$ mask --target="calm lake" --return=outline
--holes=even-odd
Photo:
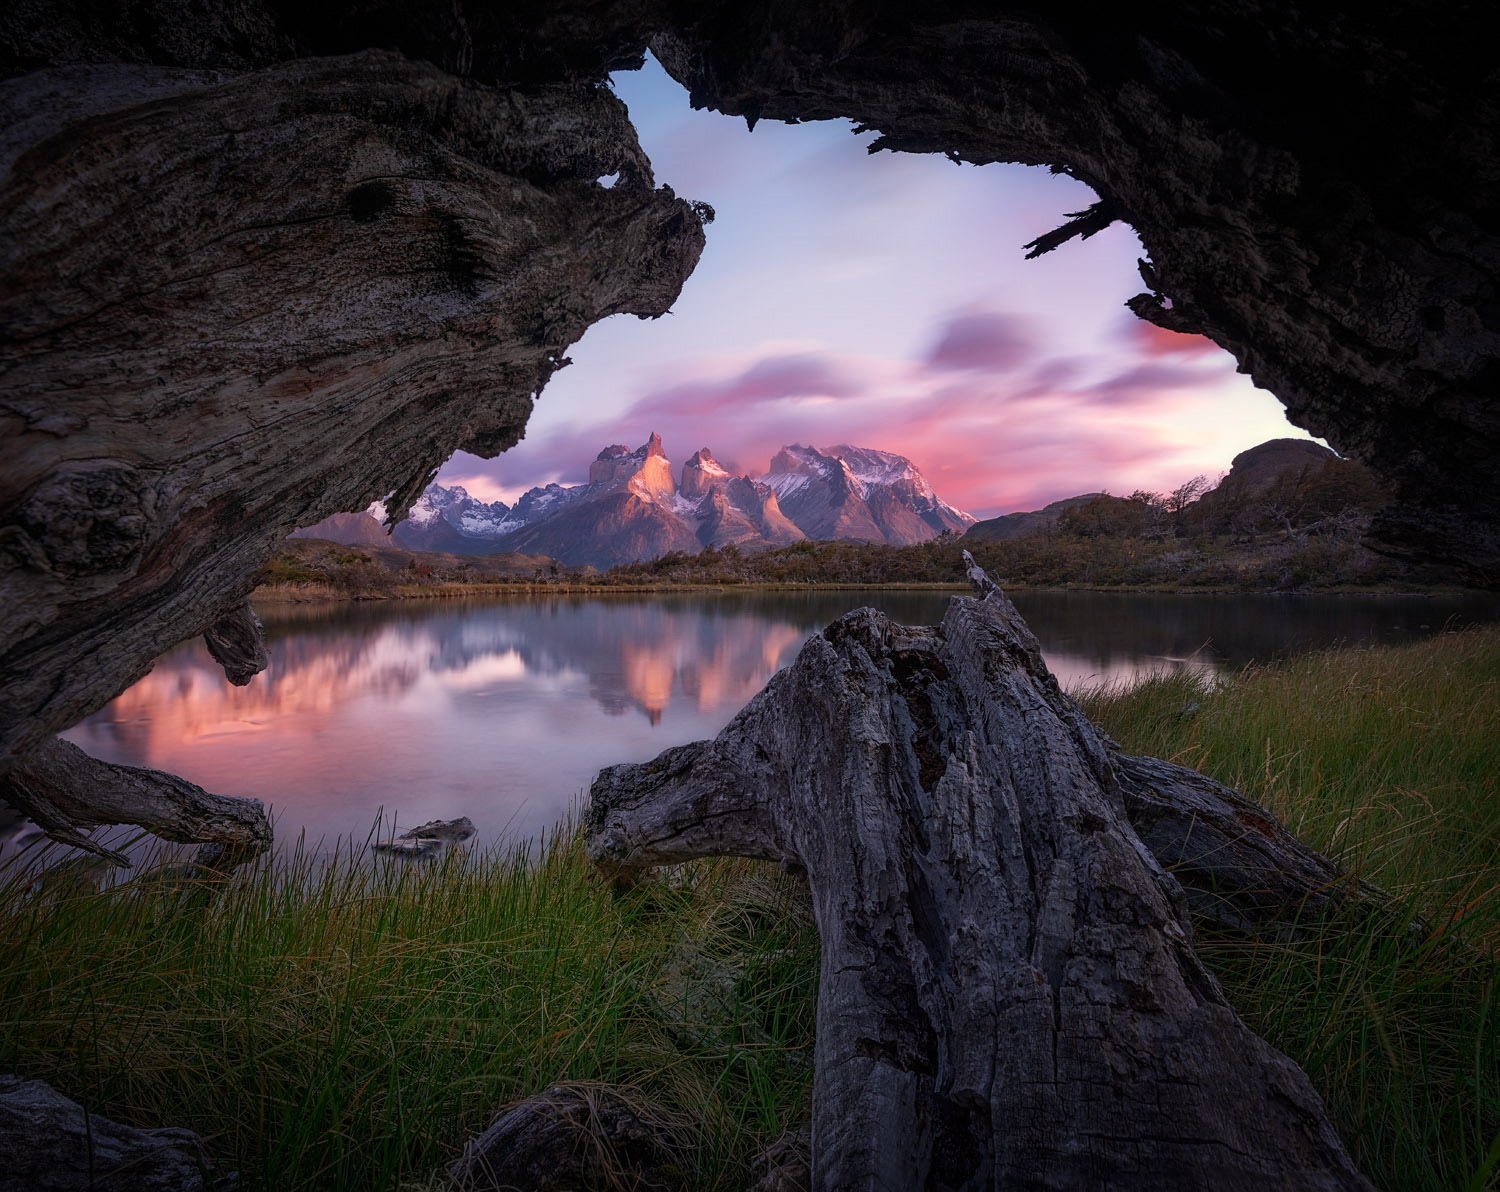
[[[218,793],[259,797],[271,807],[280,844],[366,838],[379,813],[408,827],[434,818],[472,817],[483,840],[539,834],[560,819],[604,764],[648,759],[666,747],[713,734],[794,655],[805,638],[850,608],[872,604],[905,623],[936,623],[948,604],[947,593],[841,591],[817,593],[744,593],[265,606],[262,610],[271,647],[272,665],[246,688],[232,689],[199,643],[185,644],[160,660],[152,673],[65,736],[100,758],[170,770]],[[1456,625],[1500,619],[1500,597],[1232,596],[1020,592],[1015,598],[1064,686],[1130,680],[1153,669],[1191,667],[1220,673],[1294,652],[1335,644],[1410,640]]]

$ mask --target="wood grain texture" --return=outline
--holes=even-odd
[[[235,613],[275,544],[294,528],[395,492],[390,507],[404,510],[455,447],[490,457],[519,439],[538,392],[589,324],[614,313],[660,316],[673,302],[704,244],[700,213],[654,182],[623,107],[607,88],[568,82],[524,90],[480,85],[386,51],[371,51],[234,73],[130,63],[89,63],[38,70],[0,85],[0,490],[0,763],[96,709],[145,672],[161,651]]]
[[[648,764],[610,767],[593,784],[586,844],[595,863],[617,870],[725,853],[774,859],[807,872],[822,941],[813,1113],[815,1189],[1366,1189],[1303,1073],[1241,1023],[1194,952],[1184,895],[1131,827],[1111,746],[1059,688],[1015,607],[980,574],[983,599],[955,598],[940,628],[905,628],[866,608],[832,623],[713,740],[667,751]]]
[[[18,758],[0,778],[0,797],[44,829],[52,838],[129,866],[127,858],[88,839],[79,830],[102,825],[133,824],[169,841],[212,845],[198,860],[205,865],[238,864],[268,849],[273,831],[260,799],[215,795],[186,780],[159,770],[115,764],[95,759],[71,743],[55,737]]]

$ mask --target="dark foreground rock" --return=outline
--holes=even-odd
[[[650,763],[605,769],[593,785],[586,826],[589,857],[614,871],[726,853],[771,859],[807,872],[822,944],[813,1105],[813,1188],[860,1189],[1369,1189],[1331,1127],[1305,1074],[1242,1024],[1193,950],[1185,896],[1131,826],[1117,752],[1059,688],[1012,604],[975,568],[970,572],[981,599],[955,598],[940,628],[903,628],[868,608],[849,613],[816,637],[714,740],[669,750]],[[1177,776],[1163,773],[1156,789],[1170,790]]]
[[[463,1157],[448,1170],[450,1186],[459,1192],[591,1192],[626,1188],[649,1192],[686,1192],[693,1187],[690,1149],[660,1110],[637,1097],[600,1085],[557,1085],[508,1109],[485,1132],[467,1145]]]
[[[90,1113],[42,1082],[0,1075],[0,1192],[228,1192],[239,1185],[235,1174],[215,1175],[197,1135],[185,1129],[136,1129]]]

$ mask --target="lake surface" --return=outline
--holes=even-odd
[[[791,663],[804,639],[850,608],[872,604],[903,623],[937,623],[951,598],[945,593],[843,591],[815,593],[738,593],[271,606],[264,608],[272,665],[246,688],[231,688],[199,642],[186,644],[160,659],[152,673],[65,736],[101,759],[170,770],[218,793],[259,797],[272,808],[279,844],[365,838],[379,812],[405,826],[468,814],[486,842],[507,835],[535,836],[557,822],[605,764],[648,759],[669,746],[712,735],[780,668]],[[1228,596],[1095,593],[1019,593],[1015,598],[1065,688],[1106,679],[1125,682],[1153,669],[1191,667],[1214,673],[1332,643],[1411,640],[1456,624],[1500,620],[1500,597]]]

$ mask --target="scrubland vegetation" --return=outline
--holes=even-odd
[[[731,860],[699,864],[618,893],[590,871],[570,827],[533,851],[457,853],[430,865],[319,863],[293,852],[218,886],[139,878],[99,889],[85,871],[0,875],[0,1069],[45,1079],[98,1112],[143,1125],[178,1124],[201,1131],[253,1189],[392,1188],[422,1184],[507,1102],[567,1079],[625,1084],[679,1117],[693,1142],[692,1188],[743,1188],[750,1156],[806,1114],[818,948],[804,890],[769,868]],[[1316,922],[1290,940],[1199,935],[1199,945],[1250,1024],[1307,1069],[1359,1163],[1381,1189],[1493,1189],[1500,1163],[1500,632],[1490,628],[1400,647],[1339,651],[1249,671],[1216,688],[1184,675],[1158,678],[1132,690],[1081,692],[1086,711],[1129,749],[1193,765],[1265,803],[1305,839],[1392,894],[1385,922]]]

